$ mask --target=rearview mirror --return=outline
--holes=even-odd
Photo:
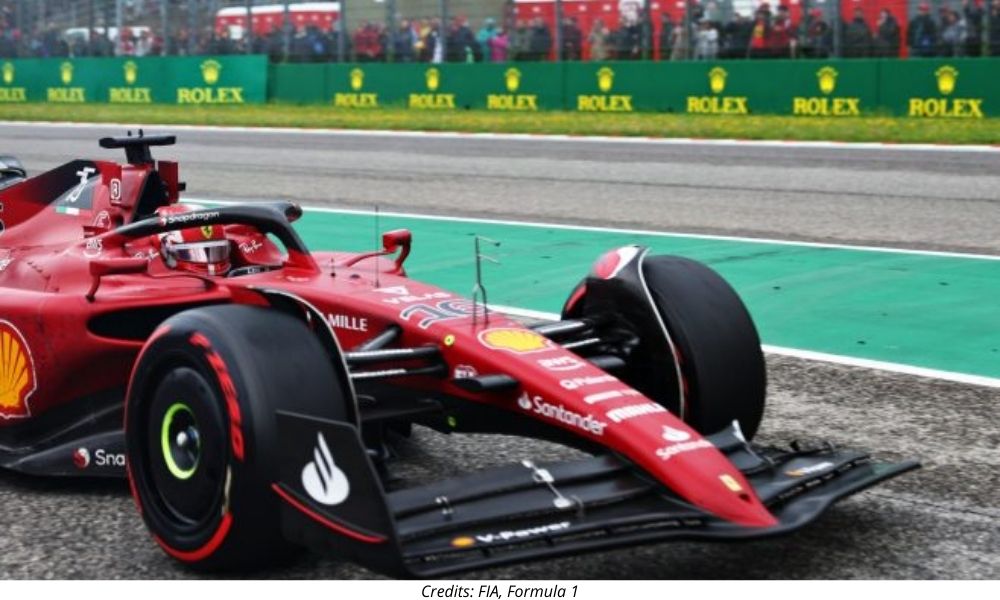
[[[146,273],[149,267],[149,260],[145,258],[125,258],[123,259],[99,259],[91,261],[89,265],[90,274],[93,279],[91,287],[86,296],[88,301],[93,301],[99,288],[102,277],[112,275]]]

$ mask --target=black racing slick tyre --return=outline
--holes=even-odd
[[[703,434],[710,434],[728,427],[734,420],[738,421],[745,437],[749,440],[755,435],[763,415],[766,392],[766,368],[758,333],[749,312],[735,290],[712,269],[696,261],[674,256],[653,256],[643,262],[643,275],[655,306],[674,344],[686,393],[686,421]]]
[[[293,548],[280,535],[279,498],[271,487],[278,479],[276,411],[280,410],[340,421],[346,420],[349,388],[332,366],[329,353],[301,321],[277,310],[245,306],[218,306],[191,310],[170,318],[152,336],[139,355],[126,398],[125,432],[130,485],[141,515],[152,536],[168,555],[193,568],[206,571],[255,569],[283,559]]]

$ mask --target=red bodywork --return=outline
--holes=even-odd
[[[349,351],[395,323],[403,329],[400,346],[438,345],[449,368],[448,377],[415,376],[404,379],[399,384],[477,403],[485,403],[566,431],[622,455],[694,505],[739,525],[761,527],[777,523],[740,472],[722,453],[679,418],[614,377],[516,321],[497,313],[475,315],[469,299],[405,277],[395,263],[379,257],[362,258],[346,253],[285,254],[264,235],[244,225],[226,226],[233,249],[233,266],[280,265],[276,270],[232,278],[204,278],[167,269],[149,239],[129,240],[115,232],[115,227],[133,222],[154,181],[166,191],[161,205],[178,202],[177,164],[166,162],[138,165],[78,161],[0,192],[4,225],[0,238],[0,393],[0,430],[62,409],[81,399],[125,388],[139,352],[157,326],[136,315],[155,314],[157,308],[191,307],[213,303],[268,304],[258,289],[280,290],[311,304],[326,316],[342,348]],[[520,390],[475,394],[455,384],[456,378],[474,374],[509,374],[522,383]],[[134,328],[106,324],[135,322]]]

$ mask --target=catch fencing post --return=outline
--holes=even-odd
[[[562,62],[563,58],[563,4],[562,0],[555,0],[555,29],[553,37],[556,53],[556,62]]]
[[[441,54],[442,62],[447,62],[448,52],[447,43],[448,29],[448,0],[440,0],[441,14],[441,27],[439,32],[438,41],[442,50]],[[433,60],[433,47],[432,50],[432,62]]]
[[[161,52],[162,55],[168,55],[170,48],[169,35],[168,2],[161,2],[160,7],[161,27],[160,36],[162,41]]]
[[[283,62],[288,62],[290,57],[291,39],[292,29],[293,25],[290,16],[290,2],[286,0],[284,4],[283,17]]]
[[[338,28],[337,53],[337,62],[341,63],[345,61],[347,37],[347,0],[340,0],[340,9],[337,24]]]
[[[396,42],[399,31],[397,30],[395,17],[396,13],[396,4],[395,0],[389,0],[385,1],[386,9],[385,23],[387,46],[385,54],[386,58],[386,62],[395,62],[395,54]]]
[[[252,10],[253,0],[246,0],[245,4],[247,21],[247,27],[245,32],[246,46],[246,54],[252,54],[254,42],[254,31]]]
[[[983,2],[983,6],[982,35],[982,54],[985,58],[991,56],[992,45],[991,36],[991,18],[992,6],[988,0]]]
[[[683,60],[689,59],[693,57],[693,22],[691,13],[693,0],[686,0],[683,21],[683,29],[685,33],[685,42],[683,50],[684,54],[681,58]]]
[[[841,57],[841,53],[842,47],[841,43],[842,29],[842,15],[840,1],[838,0],[833,3],[834,12],[833,21],[833,56],[838,58]]]
[[[115,20],[116,34],[114,55],[117,56],[122,54],[123,50],[123,0],[116,0],[115,9]]]

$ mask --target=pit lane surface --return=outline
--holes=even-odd
[[[373,204],[410,211],[588,223],[626,227],[1000,254],[995,228],[1000,212],[1000,154],[688,145],[681,146],[481,139],[197,132],[183,132],[180,146],[159,151],[158,156],[179,158],[192,195],[219,198],[285,198],[315,204],[369,208]],[[790,537],[735,545],[669,544],[542,562],[481,573],[491,577],[556,578],[765,578],[1000,577],[1000,426],[998,390],[769,355],[770,400],[760,440],[775,443],[818,435],[841,444],[867,448],[884,458],[918,457],[926,468],[839,504],[816,524]],[[4,577],[187,577],[149,541],[123,485],[40,481],[2,473],[0,483],[0,573]],[[422,430],[402,448],[401,473],[415,481],[552,453],[551,446],[512,438],[441,437]],[[94,140],[114,129],[0,126],[0,153],[17,153],[32,173],[56,165],[73,156],[119,157],[97,149]],[[267,577],[370,577],[366,570],[306,555],[260,575]]]

